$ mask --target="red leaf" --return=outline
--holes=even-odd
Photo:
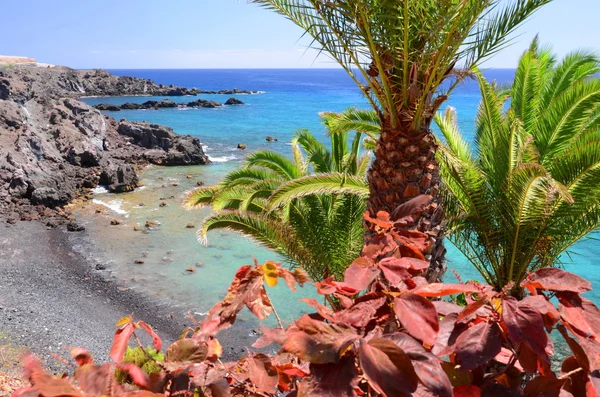
[[[272,343],[276,343],[282,346],[285,341],[286,335],[286,331],[279,328],[275,329],[267,328],[261,325],[262,336],[258,338],[252,347],[260,349],[266,347]]]
[[[348,324],[354,327],[359,328],[367,327],[370,322],[374,323],[377,319],[376,313],[386,302],[386,297],[379,297],[366,300],[355,303],[354,305],[347,309],[336,312],[334,316],[334,321],[337,322]]]
[[[457,314],[463,311],[464,308],[456,304],[449,302],[441,300],[437,300],[432,302],[434,305],[437,311],[440,316],[446,316],[450,314],[455,313]]]
[[[430,301],[423,297],[413,294],[406,294],[394,299],[394,311],[400,322],[410,335],[421,340],[428,345],[433,346],[436,341],[437,334],[439,330],[439,324],[438,315],[434,305]]]
[[[365,212],[363,216],[366,222],[370,224],[375,225],[381,229],[388,230],[392,228],[393,224],[390,220],[390,214],[384,211],[380,211],[376,213],[376,218],[372,218],[368,212]]]
[[[480,289],[476,286],[472,284],[450,284],[436,283],[432,283],[419,288],[412,291],[411,292],[418,295],[426,297],[439,297],[463,293],[467,294],[480,293]]]
[[[462,312],[459,315],[456,320],[456,321],[460,321],[469,316],[473,314],[483,307],[484,307],[487,302],[487,299],[482,298],[466,306]]]
[[[379,274],[379,269],[374,266],[370,266],[366,267],[359,264],[355,261],[348,267],[344,273],[344,283],[338,283],[338,285],[343,285],[351,288],[357,291],[361,291],[366,289],[375,279]]]
[[[362,342],[359,347],[359,355],[361,367],[370,385],[377,391],[385,396],[409,396],[416,390],[418,382],[418,378],[415,372],[410,359],[403,350],[390,341],[383,339],[376,339],[368,343]]]
[[[591,283],[583,278],[574,274],[555,268],[542,268],[533,273],[521,283],[522,287],[527,289],[534,293],[537,288],[545,291],[562,292],[569,292],[582,293],[591,290]]]
[[[419,248],[413,245],[409,244],[404,244],[406,245],[400,245],[399,247],[402,257],[408,257],[417,259],[423,261],[425,261],[425,257]]]
[[[574,355],[574,356],[578,363],[578,365],[582,367],[586,372],[590,372],[590,363],[586,353],[580,345],[572,338],[569,335],[566,328],[562,324],[558,324],[557,328],[569,346]]]
[[[162,341],[161,339],[149,325],[143,321],[139,321],[138,324],[152,337],[153,341],[153,343],[157,351],[160,351],[162,347]]]
[[[71,351],[71,357],[75,360],[78,365],[79,366],[93,364],[93,359],[91,355],[86,349],[80,348],[73,348]]]
[[[164,394],[153,393],[149,391],[138,390],[136,391],[132,391],[121,394],[120,397],[164,397]]]
[[[544,323],[541,314],[534,309],[526,305],[520,306],[518,301],[512,297],[507,297],[502,300],[502,318],[507,328],[509,338],[514,345],[518,347],[522,340],[527,340],[530,346],[534,352],[545,360],[549,360],[545,351],[548,342],[548,338],[544,328]]]
[[[533,296],[528,296],[523,299],[520,303],[520,305],[526,305],[531,307],[540,313],[543,317],[545,326],[548,333],[560,319],[560,314],[553,304],[547,300],[545,296],[539,295]]]
[[[36,388],[40,395],[46,397],[80,397],[84,395],[69,383],[66,378],[55,378],[42,371],[35,371],[30,378],[32,383]]]
[[[569,325],[577,330],[582,334],[586,336],[590,336],[600,337],[600,331],[598,321],[594,318],[599,315],[597,314],[598,309],[590,301],[575,294],[569,293],[558,293],[557,296],[559,300],[559,311],[563,318]]]
[[[141,369],[135,365],[130,363],[125,363],[120,365],[119,363],[118,368],[128,373],[131,379],[136,386],[146,388],[150,388],[150,381],[148,375]]]
[[[319,303],[316,299],[310,298],[303,298],[299,300],[304,302],[315,309],[320,316],[327,320],[332,321],[333,321],[334,315],[334,314],[333,310],[326,306]]]
[[[121,362],[126,349],[129,343],[129,340],[135,329],[134,324],[131,322],[116,330],[113,340],[113,344],[110,351],[110,357],[117,363]]]
[[[436,340],[436,342],[431,351],[437,356],[443,356],[452,353],[454,349],[453,345],[459,333],[464,331],[468,328],[466,324],[458,323],[457,325],[456,320],[459,314],[452,313],[445,316],[440,323],[438,334]]]
[[[304,379],[299,387],[298,393],[298,397],[309,397],[313,396],[326,397],[358,397],[357,393],[359,380],[354,357],[343,357],[337,364],[310,364],[310,376]]]
[[[263,354],[258,354],[248,359],[249,377],[252,382],[257,388],[260,391],[266,393],[275,393],[279,380],[277,369],[272,365],[269,357]]]
[[[485,364],[496,356],[501,351],[502,343],[502,338],[498,324],[491,322],[483,321],[464,332],[457,338],[455,346],[455,352],[458,362],[463,370],[472,370]]]
[[[454,396],[457,397],[481,397],[481,393],[482,391],[479,387],[470,385],[472,386],[459,386],[455,388],[454,389]]]
[[[558,396],[562,387],[565,382],[565,380],[558,379],[554,376],[538,376],[533,379],[526,384],[524,391],[524,395],[527,397],[550,396]]]
[[[296,293],[296,289],[295,285],[297,281],[302,287],[304,283],[308,281],[308,277],[304,270],[297,268],[292,272],[282,267],[278,263],[278,267],[279,277],[283,278],[289,289]]]
[[[364,246],[362,252],[363,256],[370,259],[376,259],[389,253],[395,250],[398,246],[398,245],[389,234],[377,234],[379,235],[372,236],[369,240]]]
[[[228,293],[224,300],[218,303],[210,310],[208,315],[202,321],[198,333],[202,335],[213,336],[220,331],[229,327],[234,323],[238,313],[246,306],[256,316],[260,319],[266,318],[271,312],[272,308],[264,287],[263,277],[264,273],[261,267],[257,265],[253,267],[249,266],[243,266],[236,273],[235,277],[228,290]]]
[[[410,266],[406,258],[386,258],[380,261],[378,265],[383,272],[384,276],[388,281],[391,285],[396,287],[403,281],[412,277],[412,274],[409,272]]]
[[[320,282],[315,282],[314,284],[317,289],[318,294],[327,295],[332,294],[337,291],[337,289],[333,276],[332,276]]]
[[[322,364],[338,362],[343,353],[358,337],[355,330],[349,326],[341,323],[331,324],[327,324],[323,322],[311,319],[307,314],[296,321],[295,326],[289,329],[282,350],[295,355],[301,359],[316,364]]]
[[[118,395],[121,391],[117,384],[114,375],[114,366],[108,363],[99,366],[95,365],[84,365],[77,368],[73,377],[76,384],[86,395],[100,396],[101,395],[108,395],[112,393]]]
[[[200,363],[207,359],[208,351],[208,346],[205,341],[189,338],[184,338],[173,343],[167,350],[165,357],[165,362],[189,364],[187,363]]]
[[[433,395],[437,397],[453,397],[452,385],[448,376],[442,367],[439,359],[431,353],[414,353],[406,352],[411,359],[416,373],[425,389]]]

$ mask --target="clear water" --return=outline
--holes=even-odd
[[[194,188],[199,179],[210,185],[218,182],[223,175],[237,166],[248,152],[268,148],[284,153],[290,152],[287,144],[296,130],[307,127],[322,139],[326,136],[318,115],[321,111],[341,111],[351,106],[366,107],[366,102],[350,79],[340,70],[312,70],[111,70],[114,74],[149,78],[161,83],[216,90],[234,88],[264,91],[262,94],[237,96],[247,105],[208,109],[171,109],[106,112],[115,118],[156,123],[170,126],[178,133],[198,136],[214,163],[208,166],[176,167],[171,168],[149,167],[142,175],[144,187],[133,192],[116,196],[100,192],[79,213],[93,239],[105,248],[113,263],[113,271],[127,283],[196,308],[197,312],[205,312],[217,301],[223,297],[235,271],[255,257],[259,260],[278,259],[274,253],[233,232],[219,231],[210,233],[208,247],[197,242],[194,229],[185,228],[190,223],[198,227],[211,210],[187,211],[179,205],[186,190]],[[589,297],[600,303],[600,274],[596,269],[596,258],[600,253],[600,245],[593,239],[576,245],[572,259],[565,257],[566,268],[589,279],[595,287]],[[448,104],[458,109],[459,124],[466,137],[472,136],[479,95],[476,82],[470,81],[456,90]],[[270,292],[282,317],[288,320],[306,310],[306,306],[298,302],[299,297],[315,294],[311,288],[293,294],[278,286]],[[448,246],[449,268],[457,271],[463,279],[479,279],[477,272],[454,247]],[[86,98],[88,104],[106,103],[143,102],[150,99],[166,99],[159,97],[121,97],[117,98]],[[486,76],[501,83],[511,81],[514,70],[489,70]],[[196,97],[170,97],[177,102],[186,102],[199,98],[224,102],[230,96],[204,95]],[[132,230],[136,224],[143,225],[148,219],[162,223],[157,229],[144,232]],[[122,225],[110,226],[110,219],[121,219]],[[246,144],[248,151],[241,151],[236,148],[238,143]],[[278,138],[278,142],[265,142],[266,135]],[[190,275],[184,270],[192,265],[196,271]],[[143,259],[145,264],[134,264],[135,259]],[[169,204],[165,207],[158,207],[161,200]],[[101,208],[104,213],[96,215],[95,208]],[[448,272],[449,281],[455,278]]]

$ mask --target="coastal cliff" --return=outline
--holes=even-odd
[[[130,191],[138,185],[136,166],[147,164],[174,165],[206,164],[210,161],[203,151],[199,140],[191,136],[179,136],[170,128],[152,124],[116,121],[75,98],[86,95],[171,95],[162,90],[184,92],[188,89],[177,87],[162,87],[148,80],[118,77],[104,71],[79,71],[63,67],[38,67],[16,66],[0,69],[0,186],[0,215],[11,223],[21,220],[47,219],[50,226],[63,222],[67,216],[62,207],[101,183],[114,192]]]

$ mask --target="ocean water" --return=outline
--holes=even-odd
[[[289,142],[296,130],[306,128],[322,139],[327,138],[317,113],[325,111],[341,111],[349,107],[367,107],[367,103],[353,83],[342,70],[328,69],[290,70],[255,70],[111,70],[113,74],[149,78],[159,83],[214,90],[229,89],[260,90],[261,94],[236,96],[246,105],[207,109],[169,109],[108,112],[112,117],[168,125],[181,134],[189,134],[199,137],[213,164],[205,166],[179,167],[149,167],[142,175],[143,187],[131,193],[112,195],[98,189],[94,199],[78,210],[78,216],[86,225],[92,239],[103,247],[110,260],[110,268],[124,283],[193,308],[197,313],[203,313],[224,296],[234,274],[239,267],[254,260],[279,259],[273,252],[234,232],[216,231],[209,234],[208,245],[201,245],[196,238],[196,230],[210,213],[210,209],[187,211],[180,204],[186,192],[196,186],[198,180],[208,185],[215,184],[229,171],[240,165],[244,156],[253,151],[266,148],[289,154]],[[591,280],[595,290],[588,296],[600,303],[600,274],[596,269],[596,262],[600,252],[600,246],[595,240],[586,240],[576,245],[573,256],[564,258],[565,268]],[[447,105],[457,108],[460,128],[467,137],[472,137],[479,96],[476,81],[468,81],[456,90]],[[269,292],[282,317],[287,320],[308,310],[306,305],[298,302],[299,298],[316,294],[310,287],[293,294],[280,285]],[[458,272],[463,279],[480,279],[479,275],[457,249],[448,244],[449,268]],[[150,99],[160,100],[166,97],[120,97],[116,98],[85,98],[88,104],[108,103],[144,102]],[[512,79],[514,70],[488,70],[485,76],[504,84]],[[187,102],[200,98],[225,102],[229,96],[215,95],[201,95],[197,97],[169,97],[176,102]],[[148,220],[158,221],[161,225],[151,230],[133,231],[136,224],[143,225]],[[277,138],[279,142],[265,142],[266,135]],[[249,148],[244,152],[236,148],[240,142]],[[121,225],[110,226],[111,219],[120,219]],[[448,271],[447,279],[453,282],[454,276]],[[193,273],[185,272],[188,267],[195,268]],[[160,207],[159,202],[166,202],[168,206]],[[190,223],[196,228],[186,228]],[[143,264],[133,263],[139,259]]]

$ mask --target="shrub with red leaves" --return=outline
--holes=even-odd
[[[120,363],[131,337],[140,329],[151,334],[158,351],[161,347],[160,339],[147,324],[128,318],[119,323],[111,353],[114,364],[95,365],[86,350],[76,349],[71,353],[79,366],[73,375],[61,378],[50,377],[35,359],[28,358],[24,368],[32,386],[17,391],[14,396],[67,396],[78,397],[108,395],[147,397],[154,395],[237,396],[326,396],[331,397],[364,396],[597,396],[600,391],[600,311],[594,304],[579,294],[591,290],[590,283],[580,277],[554,268],[542,269],[530,275],[521,285],[524,291],[522,300],[516,299],[506,291],[494,291],[490,286],[472,282],[454,284],[428,283],[423,276],[428,266],[423,255],[428,239],[426,234],[404,230],[383,212],[375,218],[365,217],[374,234],[363,250],[364,255],[349,266],[341,283],[331,278],[315,283],[318,293],[324,296],[323,304],[315,299],[303,299],[316,313],[301,317],[288,327],[266,328],[253,347],[262,348],[274,343],[280,346],[277,355],[252,354],[236,362],[222,363],[219,359],[222,349],[215,335],[232,324],[245,306],[261,320],[275,311],[264,287],[282,279],[294,290],[295,284],[308,282],[302,271],[291,272],[272,262],[243,267],[238,271],[225,299],[217,304],[200,323],[167,349],[161,372],[150,376],[134,365]],[[560,373],[554,373],[551,368],[554,346],[549,334],[556,329],[573,353],[562,362]],[[130,374],[131,383],[118,384],[113,376],[116,367]],[[460,306],[446,298],[462,293],[466,298],[467,306]]]

